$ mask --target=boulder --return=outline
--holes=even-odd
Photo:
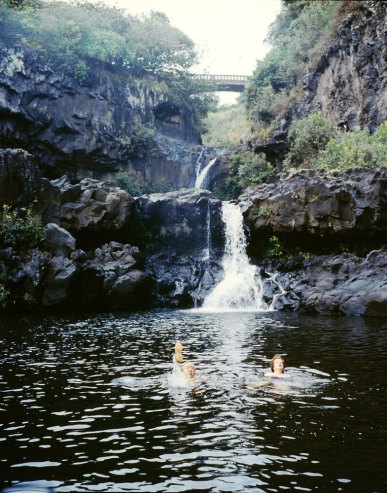
[[[153,288],[153,281],[151,277],[142,270],[144,266],[144,258],[137,247],[121,244],[116,242],[112,242],[103,246],[95,251],[94,259],[86,265],[97,265],[102,271],[103,283],[102,288],[103,292],[104,304],[113,309],[140,308],[150,306],[153,300],[152,294]]]
[[[76,238],[79,246],[83,248],[88,248],[114,240],[130,240],[136,225],[135,203],[133,198],[124,190],[92,179],[83,179],[80,183],[73,184],[64,176],[56,180],[42,179],[42,218],[44,222],[56,224],[65,229]]]
[[[63,256],[67,256],[75,250],[76,242],[75,238],[66,230],[53,223],[48,223],[45,227],[43,233],[43,237],[41,241],[41,244],[44,249],[45,250],[56,255]]]
[[[61,256],[55,256],[50,260],[49,264],[47,276],[44,283],[42,298],[42,307],[51,307],[61,305],[66,305],[71,293],[70,289],[73,283],[76,271],[76,264],[68,258]]]

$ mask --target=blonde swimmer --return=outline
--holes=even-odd
[[[196,368],[193,362],[187,362],[183,364],[182,368],[182,372],[189,382],[195,382],[197,378],[196,375]]]

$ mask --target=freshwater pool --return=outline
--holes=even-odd
[[[148,312],[94,315],[36,316],[0,319],[0,491],[111,492],[270,492],[297,491],[381,493],[387,491],[386,464],[386,362],[387,321],[379,319],[337,318],[268,312],[207,313],[165,310]],[[180,388],[169,385],[174,343],[178,338],[183,342],[185,359],[194,361],[204,382]],[[248,391],[244,386],[260,381],[274,353],[286,354],[288,380],[285,385],[272,385]]]

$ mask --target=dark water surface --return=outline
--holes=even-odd
[[[4,491],[32,490],[65,492],[82,491],[140,492],[262,492],[303,491],[386,492],[386,442],[386,362],[387,322],[375,319],[307,317],[293,314],[259,313],[206,314],[186,311],[155,311],[132,314],[27,318],[0,320],[0,484]],[[193,360],[206,381],[186,388],[173,387],[168,381],[171,369],[173,347],[176,339],[183,341],[185,358]],[[272,355],[279,352],[287,355],[287,372],[291,377],[283,384],[247,391],[242,387],[260,381]]]

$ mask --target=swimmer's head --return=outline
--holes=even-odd
[[[182,370],[184,374],[187,378],[192,380],[193,379],[195,378],[196,370],[195,365],[191,362],[187,362],[182,366]]]
[[[284,373],[285,369],[285,362],[284,358],[280,355],[276,353],[271,360],[270,367],[272,372],[277,373]]]

